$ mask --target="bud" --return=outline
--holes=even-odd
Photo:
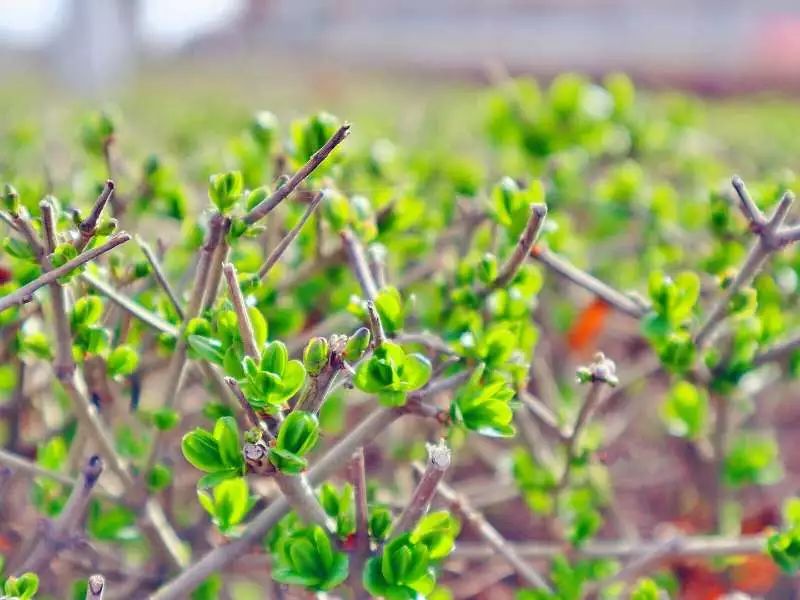
[[[231,223],[230,232],[230,236],[232,239],[236,239],[244,235],[248,228],[248,225],[241,219],[233,219]]]
[[[19,198],[17,190],[10,184],[5,184],[3,194],[3,200],[5,209],[13,215],[17,215],[19,211]]]
[[[288,351],[286,345],[280,341],[273,341],[267,345],[262,355],[260,366],[261,370],[281,376],[284,374],[288,361]]]
[[[96,235],[101,236],[107,236],[112,234],[116,229],[118,225],[117,219],[112,218],[104,221],[99,225],[96,231]]]
[[[276,448],[283,451],[287,451],[298,456],[302,456],[311,450],[318,440],[319,434],[319,426],[317,418],[313,415],[309,413],[301,411],[293,411],[286,418],[281,426],[276,442]]]
[[[361,327],[347,340],[343,354],[346,361],[353,363],[360,359],[369,346],[371,338],[371,334],[369,329],[365,327]]]
[[[314,337],[308,343],[303,354],[303,363],[307,373],[313,377],[318,376],[328,362],[329,354],[329,345],[327,340],[323,337]]]
[[[247,211],[249,211],[266,199],[269,195],[269,190],[264,186],[255,189],[249,192],[245,201],[245,207]]]
[[[210,199],[220,212],[224,213],[235,204],[242,192],[243,186],[243,177],[240,171],[232,171],[225,173],[212,174],[209,179],[209,189],[208,194]]]

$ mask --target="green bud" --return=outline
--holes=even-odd
[[[311,450],[317,442],[319,435],[319,426],[317,418],[313,415],[309,413],[301,411],[294,411],[288,415],[281,426],[276,442],[276,448],[290,452],[299,456],[302,456]]]
[[[104,221],[97,227],[96,231],[96,235],[103,236],[107,236],[112,234],[116,229],[118,225],[117,219],[112,218]]]
[[[270,194],[268,188],[264,186],[252,190],[249,192],[245,201],[245,207],[248,211],[253,209],[257,205],[266,199]]]
[[[140,261],[134,264],[133,269],[133,274],[135,278],[142,278],[147,276],[150,272],[151,268],[149,262],[145,261]]]
[[[160,160],[157,155],[151,154],[146,158],[144,165],[144,172],[145,176],[148,180],[151,178],[160,170],[161,166]]]
[[[343,354],[346,361],[353,363],[360,359],[369,346],[371,338],[371,334],[369,329],[365,327],[360,327],[347,341]]]
[[[17,215],[19,210],[19,198],[17,190],[10,184],[5,184],[3,194],[3,200],[5,209],[13,215]]]
[[[232,239],[236,239],[242,236],[247,232],[248,226],[242,219],[233,219],[231,223],[230,232],[230,236]]]
[[[313,377],[319,375],[327,363],[329,356],[329,345],[327,339],[323,337],[314,337],[308,343],[303,354],[303,364],[308,374]]]
[[[224,213],[234,205],[237,201],[242,192],[243,186],[243,177],[241,171],[231,171],[226,173],[220,173],[211,175],[209,179],[209,190],[208,194],[210,199],[220,212]]]

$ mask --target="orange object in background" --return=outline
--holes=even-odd
[[[1,285],[11,280],[12,274],[10,270],[6,267],[0,266],[0,285]]]
[[[580,352],[595,348],[597,340],[601,334],[606,323],[608,315],[611,311],[610,305],[600,298],[595,298],[588,306],[583,309],[567,333],[567,340],[569,348],[576,352]]]

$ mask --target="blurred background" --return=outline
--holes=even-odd
[[[727,93],[767,89],[800,90],[800,3],[795,0],[459,0],[0,0],[0,76],[5,86],[33,75],[83,96],[107,96],[154,73],[175,70],[237,71],[238,76],[259,75],[263,85],[278,86],[270,67],[279,63],[295,78],[312,77],[322,68],[350,73],[484,80],[501,67],[512,73],[530,73],[545,76],[571,69],[595,75],[622,69],[651,87],[678,86],[706,93]]]

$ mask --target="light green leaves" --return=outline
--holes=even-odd
[[[204,490],[198,490],[198,499],[201,505],[212,518],[215,524],[223,534],[230,534],[236,531],[236,526],[242,522],[256,502],[256,497],[250,495],[246,480],[240,476],[222,481],[214,486],[211,493]]]
[[[451,404],[450,413],[454,422],[461,424],[468,429],[484,435],[495,437],[512,437],[516,431],[512,425],[513,413],[509,403],[514,396],[514,391],[500,374],[484,374],[485,368],[481,364],[472,374],[467,384],[458,391]]]
[[[280,471],[287,474],[296,475],[303,471],[307,466],[307,460],[303,457],[313,449],[319,437],[319,424],[315,415],[301,411],[293,411],[286,418],[281,425],[275,444],[269,451],[269,460]]]
[[[118,377],[130,375],[136,371],[139,363],[139,357],[136,351],[130,345],[120,345],[111,352],[107,359],[107,372],[112,377]]]
[[[375,349],[371,357],[359,364],[353,381],[355,386],[363,391],[377,395],[380,402],[387,406],[401,406],[405,404],[407,393],[422,387],[429,381],[433,369],[427,358],[417,353],[406,354],[402,347],[390,341],[385,341]]]
[[[39,584],[38,575],[32,572],[27,572],[18,577],[10,576],[4,581],[3,588],[4,596],[21,600],[28,600],[33,599],[38,590]]]
[[[303,353],[303,364],[308,375],[312,377],[318,376],[329,361],[330,350],[328,340],[322,337],[315,337],[310,340],[306,346]]]
[[[199,427],[183,436],[181,445],[183,453],[188,462],[200,470],[209,474],[201,480],[200,486],[207,485],[220,480],[240,476],[244,471],[244,458],[242,454],[240,435],[234,418],[225,416],[217,419],[213,433]]]
[[[371,338],[371,333],[369,329],[365,327],[360,327],[355,333],[348,338],[343,352],[343,356],[345,360],[351,363],[355,363],[361,358],[368,348]]]
[[[302,386],[305,380],[306,372],[302,363],[297,360],[289,360],[287,348],[283,342],[275,341],[267,345],[263,351],[260,363],[247,356],[242,363],[243,375],[238,381],[248,401],[255,409],[273,413],[281,408]]]
[[[735,438],[725,459],[723,470],[724,481],[729,485],[735,487],[750,485],[767,485],[775,483],[780,480],[783,474],[778,446],[774,437],[751,434],[742,434]]]
[[[796,498],[791,498],[784,503],[783,509],[784,525],[782,530],[771,535],[767,541],[767,551],[779,567],[788,574],[795,574],[800,568],[800,501]]]
[[[353,489],[351,484],[345,484],[340,490],[328,483],[324,483],[319,491],[320,502],[327,515],[334,519],[336,523],[336,533],[338,537],[345,538],[355,532],[355,513]]]
[[[661,407],[661,417],[671,434],[696,440],[705,435],[708,426],[709,406],[708,396],[704,390],[698,388],[686,381],[680,381],[673,386]]]
[[[328,536],[320,526],[314,526],[297,530],[282,537],[277,541],[273,555],[275,563],[272,574],[275,580],[282,583],[302,586],[315,591],[329,591],[341,584],[348,576],[349,563],[348,558],[344,553],[335,551]]]
[[[395,287],[387,286],[380,290],[374,301],[375,306],[377,310],[386,333],[390,335],[402,329],[404,324],[405,314],[405,309],[402,298],[399,292]]]
[[[529,216],[531,204],[544,202],[544,188],[541,180],[534,180],[528,189],[522,190],[512,178],[505,177],[492,189],[490,211],[495,221],[507,229],[512,238],[518,237],[524,228]]]
[[[220,213],[225,214],[237,203],[243,191],[243,177],[241,171],[231,171],[231,172],[212,174],[209,179],[209,183],[208,194],[210,199]]]

